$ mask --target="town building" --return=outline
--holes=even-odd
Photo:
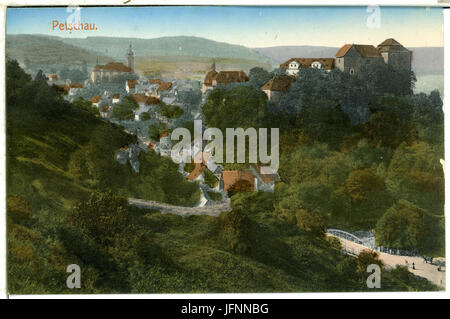
[[[113,95],[112,102],[114,104],[116,104],[120,102],[120,94],[117,93]]]
[[[100,104],[102,98],[100,97],[102,96],[92,96],[90,100],[92,104],[93,107],[97,107],[98,108]]]
[[[285,62],[280,64],[280,68],[285,69],[286,75],[297,75],[301,68],[314,68],[329,71],[335,68],[352,75],[358,73],[364,66],[384,63],[405,71],[411,71],[411,67],[412,51],[407,49],[394,39],[390,38],[385,40],[376,47],[372,45],[350,44],[345,44],[339,49],[334,58],[292,58]]]
[[[130,44],[128,49],[126,53],[126,66],[122,63],[118,62],[110,62],[105,65],[100,65],[97,63],[91,73],[91,81],[95,83],[105,81],[111,81],[121,76],[134,74],[134,52],[132,49],[132,45]]]
[[[202,93],[205,94],[209,90],[211,90],[218,85],[224,85],[232,83],[236,83],[245,82],[249,81],[249,78],[245,72],[241,70],[237,71],[223,71],[217,72],[215,69],[215,64],[213,64],[211,69],[206,75],[203,84],[202,89]]]
[[[290,88],[292,83],[295,82],[295,76],[291,75],[276,75],[276,76],[264,84],[260,89],[265,92],[267,96],[269,101],[276,103],[278,103],[283,95],[288,92]]]
[[[285,69],[286,74],[296,76],[301,68],[309,68],[320,69],[330,71],[335,67],[335,62],[334,58],[292,58],[287,61],[279,65],[281,69]]]
[[[128,75],[132,75],[132,69],[122,63],[118,62],[110,62],[105,65],[96,65],[91,73],[91,79],[94,83],[98,82],[107,81],[111,81],[121,76]]]
[[[336,55],[335,62],[336,67],[342,71],[351,74],[357,74],[363,67],[367,65],[384,63],[392,66],[393,68],[409,72],[411,71],[412,51],[407,49],[394,39],[390,38],[382,42],[376,47],[369,45],[347,44],[340,48]]]

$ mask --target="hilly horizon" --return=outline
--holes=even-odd
[[[339,48],[326,46],[277,46],[257,48],[248,48],[244,46],[225,43],[198,37],[184,36],[164,37],[148,39],[139,38],[107,37],[65,38],[57,36],[22,34],[6,35],[6,53],[8,57],[15,58],[23,62],[26,57],[31,63],[48,65],[57,64],[80,65],[84,60],[90,65],[95,64],[98,56],[100,65],[113,60],[123,63],[127,46],[132,43],[136,58],[136,67],[143,75],[158,75],[179,78],[196,78],[200,79],[209,68],[211,63],[216,60],[217,69],[241,69],[247,72],[255,66],[271,69],[278,67],[283,62],[293,57],[315,57],[319,58],[334,57]],[[417,76],[443,74],[443,55],[444,51],[442,47],[417,47],[410,48],[413,52],[412,66]]]
[[[63,64],[70,66],[80,65],[83,61],[87,61],[89,65],[93,66],[99,56],[99,64],[104,64],[111,61],[124,62],[127,48],[131,42],[135,53],[135,61],[136,71],[144,75],[159,76],[174,78],[202,78],[209,69],[212,62],[216,62],[217,69],[240,69],[247,72],[253,67],[258,66],[269,70],[278,65],[275,61],[247,47],[209,40],[204,38],[183,36],[148,39],[134,38],[112,37],[65,38],[57,36],[22,34],[18,35],[6,35],[7,42],[6,51],[8,57],[17,59],[22,62],[27,59],[33,64],[40,64],[40,67],[49,68],[54,64]]]

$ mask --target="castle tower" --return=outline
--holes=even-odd
[[[126,59],[127,65],[130,69],[131,67],[131,72],[134,72],[134,52],[132,48],[132,44],[130,42],[126,55]]]
[[[411,69],[412,51],[408,50],[397,41],[391,38],[386,40],[380,44],[377,47],[383,58],[386,64],[392,65],[394,67],[401,70],[410,71]]]

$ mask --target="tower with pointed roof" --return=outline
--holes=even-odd
[[[134,52],[132,48],[132,44],[130,42],[126,55],[126,62],[128,67],[131,68],[131,72],[134,72]]]
[[[390,38],[391,39],[387,39],[377,46],[377,48],[382,56],[386,64],[390,65],[397,69],[400,69],[406,71],[411,71],[412,51],[407,49],[394,39]]]

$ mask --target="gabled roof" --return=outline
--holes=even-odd
[[[104,106],[101,108],[101,112],[108,112],[110,110],[110,106]]]
[[[101,98],[101,96],[92,96],[90,100],[91,100],[92,103],[96,103],[100,102]]]
[[[132,71],[130,67],[126,66],[122,63],[118,62],[109,62],[108,64],[104,65],[95,65],[94,70],[95,71],[107,71],[126,72],[130,72]]]
[[[255,178],[253,172],[250,170],[224,170],[223,172],[222,170],[222,175],[224,186],[224,191],[228,191],[230,187],[232,187],[236,182],[244,180],[250,183],[252,192],[254,189],[254,180]]]
[[[336,57],[342,57],[346,55],[349,50],[353,47],[354,47],[359,54],[363,57],[369,58],[372,57],[381,57],[379,50],[372,45],[368,45],[350,44],[345,44],[344,46],[340,48],[340,50],[336,53]]]
[[[172,82],[162,82],[159,86],[157,90],[158,91],[164,91],[169,90],[172,86]]]
[[[319,62],[323,65],[323,69],[328,70],[330,70],[334,68],[334,58],[291,58],[291,59],[281,64],[280,63],[280,68],[287,69],[289,68],[289,64],[293,61],[295,61],[299,63],[300,67],[305,68],[311,68],[313,62]]]
[[[244,71],[220,71],[217,75],[215,79],[218,85],[219,84],[227,84],[237,82],[245,82],[249,81],[249,77],[247,75]]]
[[[218,74],[219,73],[214,70],[208,72],[204,80],[204,84],[208,86],[210,86],[212,85],[212,81],[215,79]]]
[[[276,76],[264,84],[261,88],[261,90],[265,90],[276,91],[285,92],[289,90],[291,86],[292,83],[296,81],[294,76],[284,75],[276,75]]]
[[[113,95],[113,99],[119,99],[120,98],[120,94],[117,93]]]
[[[157,104],[159,103],[159,99],[156,97],[152,96],[148,96],[144,94],[131,94],[130,97],[137,103],[144,103],[149,105],[153,104]]]
[[[407,49],[399,43],[399,42],[392,38],[388,39],[387,39],[380,44],[377,47],[380,52],[396,51],[400,51],[409,52],[409,50]]]
[[[149,79],[149,81],[148,79],[149,83],[154,84],[160,84],[163,82],[159,79]]]

